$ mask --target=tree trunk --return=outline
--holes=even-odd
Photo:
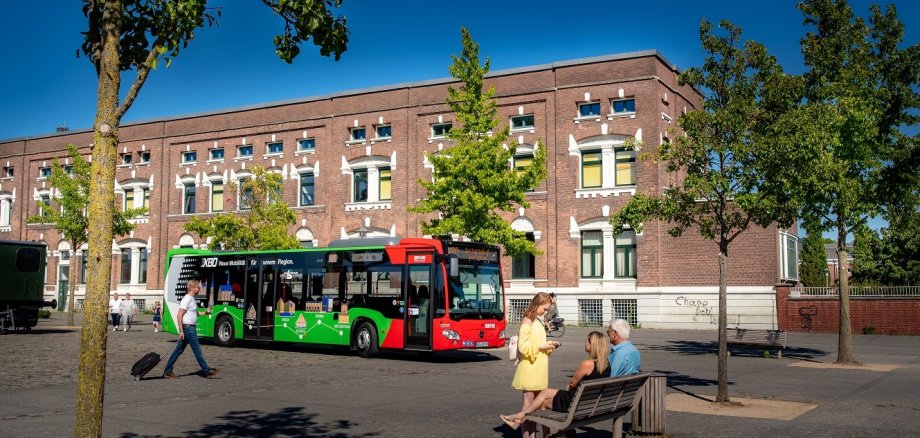
[[[74,316],[76,283],[74,280],[74,267],[78,262],[79,257],[76,257],[76,251],[77,249],[76,242],[71,241],[72,246],[71,255],[71,260],[73,260],[69,267],[69,273],[68,277],[69,281],[68,286],[68,301],[67,306],[68,310],[67,315],[67,326],[75,326]],[[79,270],[79,266],[77,266],[77,270]]]
[[[838,270],[839,315],[838,357],[835,363],[842,364],[854,364],[858,363],[855,358],[852,349],[852,333],[849,304],[849,264],[847,258],[845,217],[838,211],[837,218],[837,228],[838,234],[837,238]]]
[[[729,402],[727,383],[728,354],[727,345],[727,285],[726,281],[728,250],[728,243],[723,239],[719,244],[720,248],[719,261],[719,299],[718,322],[718,391],[716,402],[725,404]]]
[[[113,233],[114,183],[115,161],[119,122],[118,113],[120,78],[119,42],[122,4],[120,0],[107,0],[104,5],[102,23],[104,31],[102,53],[98,63],[97,113],[94,123],[94,136],[89,204],[88,250],[85,313],[81,339],[74,437],[101,437],[102,433],[105,379],[108,303],[112,265],[111,252]]]

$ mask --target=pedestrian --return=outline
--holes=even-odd
[[[536,294],[523,314],[518,336],[518,363],[511,387],[523,391],[523,401],[522,410],[532,404],[538,393],[548,387],[549,363],[549,355],[561,344],[556,341],[547,341],[545,327],[540,318],[545,315],[551,305],[552,299],[547,293],[541,292]],[[536,438],[536,424],[527,420],[523,425],[523,438]]]
[[[164,378],[177,378],[173,371],[174,365],[179,356],[183,353],[187,345],[190,345],[201,370],[201,374],[207,378],[213,378],[219,373],[219,369],[209,367],[204,358],[198,338],[197,331],[198,307],[195,298],[201,289],[199,280],[189,280],[187,284],[187,294],[181,299],[175,321],[182,326],[178,331],[179,339],[174,350],[167,363],[163,374]],[[205,313],[210,314],[212,309],[207,309]]]
[[[114,331],[118,330],[120,319],[120,312],[122,301],[119,297],[119,293],[115,292],[109,302],[109,308]]]
[[[630,326],[628,322],[622,319],[616,319],[609,323],[607,332],[611,342],[614,346],[609,356],[610,368],[610,376],[613,377],[638,374],[641,363],[641,354],[632,343],[630,340]]]
[[[137,307],[135,303],[131,298],[130,293],[126,293],[125,298],[121,305],[121,320],[124,332],[130,331],[132,324],[133,318],[137,312]]]
[[[608,337],[598,331],[593,331],[588,334],[584,347],[588,357],[582,361],[565,389],[547,388],[540,392],[531,404],[521,411],[511,415],[500,415],[501,420],[513,429],[517,429],[527,414],[542,409],[549,409],[559,412],[567,412],[571,403],[573,393],[583,381],[601,378],[609,376],[609,367],[608,356],[610,349]]]
[[[550,292],[549,295],[551,299],[551,305],[549,309],[543,319],[547,332],[550,332],[552,327],[551,326],[552,320],[558,317],[558,313],[557,302],[554,292]]]
[[[153,316],[152,323],[155,329],[155,333],[159,331],[161,320],[162,310],[160,302],[156,300],[153,309]]]

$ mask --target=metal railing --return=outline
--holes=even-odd
[[[850,286],[849,291],[850,297],[857,298],[920,298],[920,286]],[[839,294],[837,287],[794,287],[790,289],[790,298],[837,297]]]

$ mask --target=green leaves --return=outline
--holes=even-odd
[[[259,166],[253,166],[252,177],[245,180],[240,187],[234,184],[231,191],[237,194],[242,190],[250,205],[250,209],[236,214],[220,214],[208,219],[195,217],[184,226],[185,230],[196,233],[202,238],[211,238],[209,245],[211,249],[236,250],[269,250],[298,248],[300,244],[296,237],[288,233],[289,227],[295,223],[296,215],[283,200],[283,184],[280,174],[267,171]]]
[[[493,244],[503,244],[508,255],[539,254],[533,242],[527,240],[524,233],[513,230],[498,211],[511,212],[518,206],[527,207],[526,191],[535,188],[546,176],[546,149],[535,143],[531,165],[517,171],[511,165],[518,145],[513,142],[506,147],[508,127],[497,130],[496,107],[493,87],[483,92],[484,76],[489,70],[489,59],[480,65],[478,47],[466,29],[461,29],[463,48],[461,54],[452,56],[453,64],[448,68],[451,74],[463,82],[459,88],[449,87],[447,103],[460,123],[447,134],[456,144],[443,152],[427,155],[434,168],[434,181],[419,180],[419,184],[428,191],[428,196],[408,211],[420,213],[439,212],[439,217],[422,224],[423,233],[434,235],[446,235],[457,234],[478,241]]]

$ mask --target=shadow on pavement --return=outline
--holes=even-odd
[[[355,423],[347,420],[342,420],[326,423],[315,422],[315,414],[304,413],[302,407],[288,407],[275,412],[265,412],[257,410],[231,411],[224,415],[219,417],[217,422],[203,425],[198,429],[185,431],[182,436],[189,437],[264,437],[287,436],[304,436],[326,438],[355,438],[380,436],[376,433],[351,433],[347,430],[354,428]],[[123,438],[161,437],[163,435],[141,435],[130,433],[119,435]]]
[[[432,363],[453,363],[501,361],[502,357],[497,356],[489,351],[479,350],[452,350],[436,352],[385,350],[380,350],[376,358]],[[234,348],[273,351],[298,352],[306,354],[317,354],[329,356],[357,356],[356,352],[352,351],[347,347],[337,346],[249,341],[242,341]],[[201,345],[215,345],[212,339],[201,339]],[[168,342],[175,343],[177,339],[172,339]]]
[[[714,341],[699,342],[701,341],[667,341],[668,345],[660,345],[642,346],[642,349],[663,351],[666,352],[673,352],[688,355],[693,355],[716,354],[718,350],[718,343]]]
[[[653,345],[643,346],[642,349],[654,351],[672,352],[687,355],[717,355],[718,351],[718,343],[715,341],[668,341],[668,345]],[[783,357],[806,360],[827,356],[830,352],[823,350],[810,348],[792,347],[787,346],[782,352]],[[738,346],[734,345],[730,347],[730,351],[733,356],[750,357],[762,357],[765,351],[769,350],[771,354],[775,355],[776,348],[772,348],[755,346]]]

